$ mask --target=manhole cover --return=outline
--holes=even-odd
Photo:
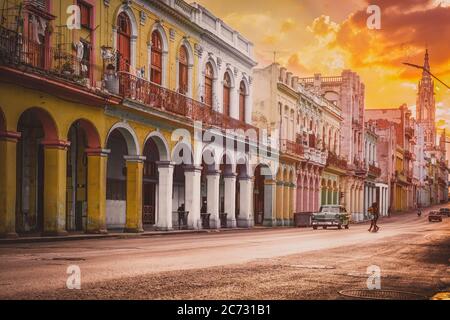
[[[366,299],[383,300],[423,300],[427,299],[427,297],[417,294],[410,292],[391,290],[379,290],[357,289],[352,289],[350,290],[344,290],[338,291],[341,295],[354,298]]]

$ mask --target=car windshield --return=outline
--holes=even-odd
[[[319,211],[323,212],[338,213],[340,213],[340,208],[338,207],[321,207],[321,210]]]

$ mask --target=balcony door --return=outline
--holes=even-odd
[[[179,88],[179,92],[182,94],[186,94],[188,91],[188,54],[185,46],[184,45],[180,47],[179,56],[179,82],[178,84]]]
[[[118,38],[117,40],[118,62],[118,71],[129,71],[131,53],[131,23],[128,16],[123,12],[118,15],[118,27],[117,34]]]
[[[162,85],[162,40],[159,32],[155,30],[152,34],[151,58],[151,73],[150,80],[158,85]]]
[[[223,89],[223,113],[228,116],[230,115],[230,100],[231,84],[231,80],[228,72],[226,72],[224,76]]]
[[[245,121],[245,115],[246,101],[245,103],[246,95],[246,89],[245,85],[243,81],[242,80],[240,84],[239,97],[239,120],[244,121]]]
[[[209,62],[206,64],[205,75],[205,104],[209,106],[210,107],[212,107],[213,99],[213,87],[214,71],[212,66]]]

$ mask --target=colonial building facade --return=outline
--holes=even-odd
[[[253,115],[253,123],[260,128],[273,132],[279,132],[280,163],[276,177],[276,225],[292,225],[295,212],[312,212],[318,210],[321,184],[321,174],[326,163],[327,155],[323,145],[321,136],[324,126],[322,115],[327,102],[312,95],[301,87],[296,76],[278,64],[272,64],[262,69],[254,69],[254,83],[255,89]],[[339,127],[337,123],[336,129],[339,135]]]
[[[364,157],[364,133],[365,87],[356,73],[349,70],[344,70],[340,76],[323,77],[319,74],[314,75],[314,77],[300,79],[301,83],[310,91],[318,95],[323,97],[341,109],[342,115],[342,119],[340,130],[340,154],[347,160],[347,173],[345,178],[342,182],[344,191],[342,203],[353,216],[357,216],[363,213],[364,207],[364,182],[367,171],[363,161]]]
[[[267,143],[260,147],[258,129],[251,125],[252,103],[252,69],[255,65],[252,44],[203,7],[180,1],[153,1],[85,0],[76,2],[81,10],[80,26],[73,28],[67,26],[66,8],[74,1],[32,1],[8,0],[7,12],[3,11],[0,33],[0,173],[2,180],[0,187],[0,232],[3,236],[25,233],[65,234],[69,231],[106,232],[117,229],[140,233],[145,227],[158,229],[251,226],[255,224],[254,205],[258,204],[264,213],[272,215],[272,204],[264,200],[264,181],[273,179],[277,154],[275,149],[267,156]],[[260,183],[262,187],[254,188],[255,183]]]

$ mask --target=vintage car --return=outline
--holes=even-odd
[[[442,214],[438,211],[431,211],[428,216],[429,223],[430,222],[442,222]]]
[[[440,211],[441,215],[443,215],[449,217],[450,217],[450,208],[440,208],[439,213]]]
[[[349,215],[346,211],[345,207],[338,205],[325,205],[320,207],[320,211],[312,214],[311,220],[311,224],[314,230],[321,226],[324,229],[326,229],[329,227],[336,227],[340,230],[343,227],[348,230],[350,220]]]

